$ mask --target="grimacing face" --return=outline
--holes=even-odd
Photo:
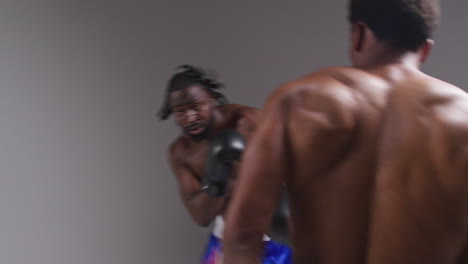
[[[193,84],[181,90],[175,91],[170,93],[169,102],[170,108],[176,122],[183,130],[186,135],[195,140],[200,140],[206,138],[210,131],[214,119],[213,115],[215,107],[216,107],[214,99],[204,87],[198,84]]]

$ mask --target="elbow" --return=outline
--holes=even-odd
[[[188,199],[185,201],[185,205],[194,222],[199,226],[204,227],[208,227],[216,216],[215,212],[211,210],[208,210],[198,203],[194,203],[193,199]]]
[[[198,225],[202,227],[208,227],[211,223],[212,222],[205,219],[201,219],[199,220],[195,220],[197,224]]]
[[[204,227],[208,227],[211,223],[213,219],[214,218],[210,218],[203,215],[194,215],[193,213],[192,217],[195,222],[198,226]]]
[[[236,251],[242,251],[251,247],[256,244],[262,240],[263,233],[256,229],[249,227],[249,225],[236,224],[228,220],[226,223],[224,234],[224,239],[225,243],[231,250]]]

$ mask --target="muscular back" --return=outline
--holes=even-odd
[[[468,122],[468,95],[457,88],[429,77],[424,77],[405,82],[396,87],[389,101],[389,106],[384,118],[384,125],[380,135],[379,166],[376,175],[374,204],[372,214],[372,227],[370,237],[369,262],[375,263],[468,263]]]
[[[394,73],[376,71],[371,73],[349,68],[334,68],[304,78],[292,84],[286,91],[288,115],[287,132],[291,174],[287,178],[291,207],[295,263],[367,263],[430,263],[451,263],[460,256],[467,232],[467,177],[468,115],[466,94],[457,88],[426,76],[417,71],[405,70]]]

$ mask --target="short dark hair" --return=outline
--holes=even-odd
[[[164,120],[168,118],[171,114],[171,110],[169,104],[169,99],[170,93],[176,91],[185,89],[194,84],[198,84],[204,87],[217,102],[219,106],[228,103],[227,98],[220,92],[218,90],[223,87],[223,84],[219,82],[214,79],[207,76],[206,72],[199,68],[189,65],[181,65],[175,69],[180,69],[184,70],[173,75],[169,81],[166,91],[165,98],[162,106],[158,114],[159,120]]]
[[[404,51],[415,51],[423,45],[427,39],[432,38],[440,19],[440,5],[439,0],[350,0],[349,13],[349,19],[351,23],[360,22],[367,24],[379,40],[387,42],[397,49]]]

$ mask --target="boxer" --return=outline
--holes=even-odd
[[[468,263],[468,94],[459,88],[421,72],[420,67],[429,55],[433,44],[432,37],[439,21],[439,3],[434,0],[350,0],[349,17],[351,25],[350,52],[353,67],[339,67],[327,68],[290,82],[278,88],[268,100],[243,158],[236,186],[226,216],[225,247],[225,264],[245,264],[258,263],[261,255],[261,237],[267,228],[279,197],[281,185],[286,181],[290,207],[294,264],[363,264],[464,264]]]
[[[164,103],[159,113],[159,117],[164,120],[173,115],[176,122],[183,132],[169,147],[169,159],[178,183],[180,195],[185,206],[196,223],[201,226],[207,226],[214,222],[214,227],[202,259],[202,264],[215,264],[222,263],[223,256],[222,247],[222,239],[224,228],[223,212],[229,204],[230,194],[235,185],[236,174],[236,168],[250,135],[255,127],[255,122],[258,110],[247,106],[235,104],[228,104],[228,100],[219,90],[222,85],[218,82],[207,77],[201,69],[186,65],[179,67],[183,70],[176,74],[170,79]],[[283,243],[273,240],[265,234],[262,241],[263,248],[262,263],[290,264],[291,249]],[[281,238],[287,237],[284,233],[287,226],[281,225],[272,229],[271,235]]]

